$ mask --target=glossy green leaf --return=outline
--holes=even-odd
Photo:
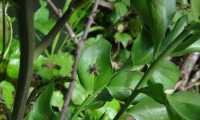
[[[15,79],[19,78],[18,77],[19,71],[19,59],[15,58],[11,59],[10,58],[8,65],[7,63],[6,71],[7,75],[12,78]]]
[[[175,49],[171,55],[174,56],[179,56],[189,53],[196,52],[200,52],[200,33],[196,33],[194,34],[188,39],[182,43]]]
[[[33,107],[29,114],[29,117],[28,115],[27,120],[44,120],[46,119],[59,120],[58,116],[56,116],[56,115],[53,111],[51,107],[51,100],[54,88],[54,83],[52,80],[49,84],[40,95],[35,102]]]
[[[141,33],[142,34],[139,34],[134,43],[132,47],[131,53],[131,57],[133,65],[142,65],[147,63],[151,61],[153,57],[153,44],[151,40],[150,35],[145,29],[144,27]]]
[[[177,21],[174,27],[170,33],[164,38],[161,48],[161,52],[163,52],[175,39],[184,29],[187,25],[188,23],[188,19],[186,15],[185,15],[181,17],[177,20]]]
[[[166,108],[165,107],[165,106],[157,102],[151,98],[145,98],[144,100],[127,110],[126,114],[129,115],[133,116],[136,120],[169,120]]]
[[[166,97],[165,97],[163,85],[158,83],[159,84],[155,84],[139,89],[138,91],[141,93],[143,93],[147,95],[160,103],[164,104],[165,102]]]
[[[107,88],[113,97],[120,100],[125,100],[131,93],[131,92],[137,84],[141,78],[142,76],[142,74],[138,72],[132,71],[128,70],[130,69],[125,69],[127,70],[124,70],[116,74],[111,80],[107,87]]]
[[[200,101],[200,95],[196,93],[184,91],[185,92],[181,91],[183,92],[178,92],[171,95],[168,95],[167,98],[171,107],[177,112],[180,116],[181,117],[186,120],[199,120],[200,118],[199,113],[200,115],[200,104],[199,99]]]
[[[45,7],[47,6],[47,2],[43,0],[39,0],[39,2],[41,6],[35,13],[34,18],[34,22],[35,28],[41,32],[46,35],[51,29],[54,25],[55,24],[55,20],[49,18],[49,10]]]
[[[118,42],[122,43],[123,47],[126,47],[129,41],[133,40],[132,39],[131,35],[130,35],[127,33],[117,33],[119,32],[115,33],[114,37],[116,42]]]
[[[154,49],[154,55],[156,55],[159,50],[164,36],[168,25],[170,24],[175,14],[176,10],[175,4],[175,0],[132,0],[132,5],[135,9],[141,18],[146,28],[151,35],[151,39],[153,43]]]
[[[7,108],[11,109],[12,106],[14,101],[14,97],[13,93],[15,89],[13,85],[9,82],[5,81],[2,81],[0,84],[1,94],[2,98],[6,104]]]
[[[106,40],[102,38],[98,40],[93,42],[92,44],[91,41],[88,45],[87,42],[83,51],[79,61],[77,70],[79,79],[81,84],[86,91],[90,93],[91,93],[101,88],[108,83],[112,75],[111,55],[111,47],[110,43]]]
[[[12,27],[12,23],[10,18],[6,13],[5,18],[6,23],[5,27],[6,25],[5,30],[6,34],[5,43],[4,53],[2,53],[3,51],[3,20],[2,7],[2,3],[0,3],[0,59],[1,57],[3,58],[5,57],[10,47],[11,42],[12,38],[12,34],[13,32]],[[6,8],[7,10],[7,5]]]
[[[164,63],[163,61],[157,69],[156,69],[152,75],[152,78],[150,80],[151,82],[156,83],[161,83],[164,87],[164,89],[174,89],[177,82],[179,80],[180,72],[177,66],[173,63],[169,61],[164,61]]]

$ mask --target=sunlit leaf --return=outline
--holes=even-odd
[[[110,79],[112,74],[111,55],[111,46],[109,42],[102,38],[98,40],[93,42],[92,44],[91,42],[88,44],[86,43],[78,64],[78,68],[77,70],[79,79],[81,84],[87,92],[91,93],[101,88],[108,83]]]
[[[0,84],[1,94],[3,99],[6,104],[6,105],[10,110],[12,106],[12,105],[14,101],[14,97],[13,93],[15,89],[13,85],[9,82],[5,81],[2,81]]]

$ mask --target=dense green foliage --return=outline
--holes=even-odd
[[[55,38],[51,38],[53,42],[42,54],[35,58],[33,65],[33,72],[24,117],[25,120],[59,120],[66,95],[70,82],[75,82],[75,86],[66,115],[66,119],[91,120],[103,120],[118,119],[123,120],[135,118],[137,120],[157,120],[162,119],[166,120],[170,119],[174,120],[199,120],[200,106],[200,94],[189,91],[174,91],[170,93],[165,91],[174,90],[180,76],[180,71],[177,65],[165,58],[181,56],[189,53],[200,52],[200,26],[199,17],[200,1],[190,0],[190,4],[185,0],[106,0],[104,4],[100,3],[94,19],[94,23],[89,29],[89,34],[86,41],[83,42],[83,49],[78,52],[85,31],[85,27],[92,10],[95,0],[80,1],[64,0],[54,2],[59,4],[60,13],[63,14],[67,11],[71,11],[68,20],[69,25],[75,32],[79,45],[71,37],[64,26],[58,33]],[[2,10],[0,10],[0,58],[0,97],[0,101],[3,111],[0,115],[0,119],[5,119],[5,117],[9,117],[13,110],[15,93],[19,76],[20,60],[20,38],[18,34],[16,25],[18,18],[10,13],[15,12],[15,3],[7,1],[6,10],[6,39],[3,40],[3,19]],[[34,15],[34,23],[36,43],[39,44],[53,27],[58,19],[46,0],[37,0]],[[72,72],[74,67],[76,56],[80,51],[81,53],[77,66],[77,76],[73,77]]]

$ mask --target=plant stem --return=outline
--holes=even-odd
[[[34,43],[35,43],[34,39],[34,35],[33,16],[33,0],[16,0],[17,4],[19,5],[18,10],[18,18],[19,24],[20,30],[19,28],[20,34],[20,65],[18,81],[16,93],[15,98],[13,111],[11,120],[22,120],[23,118],[24,112],[25,110],[27,97],[30,84],[33,71],[33,63],[34,47]]]
[[[92,99],[93,101],[93,99],[98,93],[102,91],[105,86],[103,86],[103,87],[96,91],[90,95],[88,95],[88,96],[81,105],[78,109],[74,114],[72,117],[72,120],[76,120],[76,119],[79,114],[84,108],[87,104],[91,102]]]
[[[120,117],[125,111],[135,98],[137,95],[137,90],[147,82],[152,75],[152,74],[157,68],[165,59],[166,57],[170,55],[171,51],[172,53],[174,49],[188,36],[190,32],[187,30],[183,30],[181,34],[168,46],[165,50],[151,65],[147,71],[143,76],[139,82],[136,86],[127,100],[120,110],[114,118],[113,120],[118,120]]]
[[[75,61],[73,65],[72,77],[75,78],[77,75],[76,70],[77,72],[77,67],[78,63],[81,53],[83,46],[87,38],[89,31],[89,29],[94,22],[94,20],[93,20],[96,14],[96,13],[99,3],[100,0],[95,0],[95,1],[90,17],[89,15],[89,19],[83,34],[82,39],[77,45],[78,49],[75,56]],[[72,94],[73,91],[75,86],[75,81],[74,81],[72,82],[71,82],[68,90],[66,94],[66,96],[64,104],[62,109],[61,114],[60,120],[65,120],[66,111],[67,111],[69,104]]]

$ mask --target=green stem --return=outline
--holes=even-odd
[[[34,44],[34,35],[33,16],[33,0],[16,0],[16,3],[20,6],[16,6],[18,7],[18,18],[19,24],[20,30],[19,28],[20,34],[20,65],[18,81],[16,93],[15,98],[13,111],[11,120],[22,120],[23,118],[24,112],[25,110],[27,97],[33,71],[33,64]]]
[[[81,105],[78,109],[74,114],[72,117],[72,120],[76,120],[78,115],[79,115],[80,112],[84,109],[87,104],[91,102],[92,99],[93,101],[93,99],[98,93],[102,91],[105,86],[102,87],[102,88],[96,91],[90,95],[88,95],[88,96]]]
[[[137,95],[138,94],[137,91],[139,88],[140,87],[144,85],[149,79],[152,75],[152,74],[157,68],[165,59],[166,57],[170,55],[177,46],[188,36],[190,32],[188,30],[184,30],[174,41],[174,42],[171,43],[165,50],[151,65],[140,81],[132,92],[132,93],[127,100],[120,110],[114,118],[113,120],[118,120],[120,117],[125,111],[135,98]]]

